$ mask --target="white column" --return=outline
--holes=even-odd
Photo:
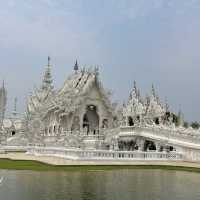
[[[159,145],[161,144],[157,142],[155,143],[156,147],[156,151],[159,152],[160,152],[161,145]]]
[[[139,138],[138,140],[137,138],[138,151],[144,151],[144,146],[145,140],[143,138]]]

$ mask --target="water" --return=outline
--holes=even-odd
[[[0,170],[0,176],[4,176],[4,180],[0,187],[0,200],[81,200],[79,199],[86,200],[170,200],[200,200],[200,174],[195,173],[155,170],[136,170],[131,170],[96,171],[88,172],[43,172],[21,171],[16,171]]]

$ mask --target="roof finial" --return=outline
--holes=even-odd
[[[138,90],[137,89],[137,84],[135,80],[134,80],[132,94],[131,93],[132,97],[137,98],[137,94]]]
[[[48,68],[50,65],[50,60],[51,60],[50,56],[48,56]]]
[[[49,55],[48,57],[48,61],[46,69],[43,77],[42,88],[43,89],[53,89],[53,84],[52,84],[53,82],[51,72],[50,57]]]
[[[77,60],[76,61],[74,67],[75,72],[77,72],[79,68]]]
[[[137,91],[137,84],[135,80],[134,81],[134,90]]]
[[[155,99],[156,98],[156,94],[154,84],[152,84],[152,89],[151,93],[152,91],[152,95]]]

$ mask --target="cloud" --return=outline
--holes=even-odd
[[[198,76],[200,72],[199,66],[200,60],[198,53],[200,50],[200,41],[199,37],[200,31],[199,13],[200,1],[196,0],[125,0],[121,1],[117,0],[99,0],[95,1],[87,0],[37,0],[10,0],[1,2],[0,13],[0,53],[1,57],[0,74],[8,79],[8,86],[10,97],[17,95],[25,97],[34,84],[40,84],[43,68],[47,55],[51,55],[56,66],[53,68],[55,73],[55,81],[57,85],[62,83],[66,77],[65,74],[71,69],[74,59],[78,58],[82,64],[100,64],[101,68],[103,79],[108,87],[115,91],[117,99],[126,99],[130,89],[133,79],[137,79],[145,93],[152,82],[157,83],[162,97],[168,96],[174,110],[182,103],[182,108],[186,110],[186,116],[191,119],[196,119],[200,118],[200,109],[194,108],[193,102],[200,102],[200,96],[197,91],[197,87],[200,83]],[[21,100],[21,104],[24,105],[24,100]],[[111,79],[111,74],[116,74]],[[19,75],[23,74],[23,78]]]
[[[46,6],[53,8],[54,5],[59,5],[52,1],[48,0],[43,0],[36,3],[27,3],[23,2],[22,8],[18,8],[22,5],[17,5],[16,9],[9,8],[5,9],[0,15],[0,20],[1,24],[0,31],[1,35],[0,39],[1,43],[5,46],[23,47],[24,48],[31,49],[35,51],[49,51],[49,49],[54,49],[60,48],[61,52],[66,49],[66,45],[70,47],[67,53],[73,52],[73,47],[76,51],[78,47],[83,44],[86,45],[91,43],[93,38],[92,32],[85,29],[84,21],[81,18],[81,17],[70,11],[66,12],[67,11],[63,12],[62,9],[52,10],[47,8]]]

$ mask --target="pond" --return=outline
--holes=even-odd
[[[123,169],[119,170],[95,171],[51,172],[20,171],[0,170],[0,176],[5,178],[0,185],[0,199],[5,200],[171,200],[200,200],[200,174],[196,173],[178,171],[134,169]]]

